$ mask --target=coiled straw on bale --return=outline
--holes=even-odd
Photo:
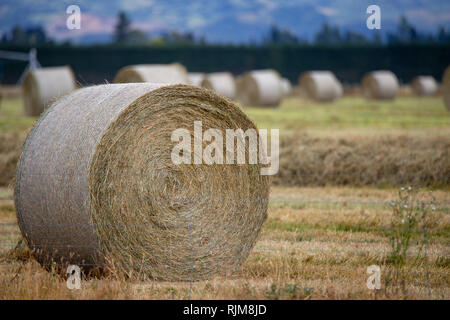
[[[189,83],[190,84],[196,86],[201,86],[201,84],[205,76],[205,74],[203,73],[188,73]]]
[[[207,74],[201,83],[202,87],[212,90],[226,97],[231,100],[235,98],[236,92],[236,85],[234,77],[230,72],[219,72]]]
[[[438,89],[438,85],[435,79],[431,76],[418,76],[413,79],[413,80],[411,84],[414,94],[418,96],[430,96],[435,95]]]
[[[175,63],[167,65],[133,65],[125,67],[119,70],[114,80],[114,83],[131,83],[148,82],[153,83],[176,84],[189,84],[189,78],[185,67],[178,63]]]
[[[27,72],[22,84],[24,99],[24,106],[25,114],[29,116],[38,116],[54,101],[59,97],[70,92],[76,88],[76,81],[72,69],[68,66],[62,66],[60,67],[49,67],[32,70]]]
[[[363,77],[362,84],[364,96],[369,99],[394,99],[398,93],[399,87],[399,83],[397,78],[393,72],[389,71],[382,70],[380,71],[374,71],[367,74]]]
[[[442,85],[442,89],[443,93],[444,103],[447,109],[450,111],[450,66],[448,66],[445,71],[443,76]]]
[[[292,86],[289,80],[285,78],[282,78],[281,81],[282,89],[284,97],[285,96],[289,96],[291,94],[292,90]]]
[[[237,92],[236,96],[238,101],[247,106],[264,106],[277,107],[280,103],[283,97],[283,91],[280,74],[274,70],[259,70],[246,73],[238,78],[237,87]]]
[[[322,102],[330,102],[342,96],[343,92],[343,87],[333,73],[329,71],[310,71],[302,74],[299,79],[299,84],[300,88],[306,95],[310,99]]]
[[[215,93],[201,88],[182,85],[164,86],[147,84],[113,84],[84,88],[64,97],[47,110],[32,129],[26,141],[17,169],[15,200],[20,229],[39,261],[47,261],[48,257],[73,263],[96,264],[112,262],[128,273],[135,271],[154,279],[169,280],[194,280],[201,279],[239,267],[249,254],[267,214],[269,183],[267,176],[260,176],[260,165],[183,164],[175,165],[170,158],[175,143],[170,140],[174,129],[185,128],[192,133],[194,121],[202,121],[203,129],[214,128],[224,132],[226,128],[245,130],[256,127],[238,107]]]

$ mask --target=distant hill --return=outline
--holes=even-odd
[[[411,23],[421,32],[435,31],[440,24],[450,28],[450,1],[438,0],[359,0],[355,1],[343,0],[338,1],[328,0],[197,0],[190,1],[182,0],[81,0],[59,1],[37,0],[32,1],[18,0],[2,0],[0,7],[0,33],[10,30],[13,25],[19,24],[23,26],[43,25],[51,37],[59,40],[70,39],[76,42],[88,43],[108,41],[115,25],[115,19],[119,10],[125,10],[136,27],[150,34],[167,30],[192,31],[197,35],[204,36],[208,41],[240,43],[260,40],[272,23],[290,30],[302,38],[311,39],[325,21],[337,25],[344,30],[353,30],[367,35],[371,33],[366,27],[366,7],[371,4],[379,4],[382,12],[382,34],[394,29],[400,15],[405,14]],[[82,12],[82,30],[67,30],[65,23],[67,15],[65,10],[69,4],[78,4]]]

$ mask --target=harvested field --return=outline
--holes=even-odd
[[[414,136],[402,134],[391,134],[387,135],[362,137],[358,135],[336,136],[322,136],[307,134],[293,134],[281,137],[280,144],[280,171],[273,181],[276,185],[297,186],[348,185],[365,186],[397,186],[412,185],[426,187],[449,187],[450,181],[450,136]],[[16,164],[21,152],[25,134],[11,133],[0,134],[0,172],[4,173],[0,177],[0,186],[6,186],[11,183],[15,174]]]
[[[425,187],[441,187],[448,188],[450,184],[450,136],[427,136],[389,135],[366,137],[355,136],[341,137],[320,137],[303,134],[288,136],[281,140],[280,153],[280,171],[274,181],[278,185],[297,186],[350,185],[357,186],[370,185],[383,187],[388,186],[400,186],[411,185]]]
[[[16,165],[21,153],[23,143],[26,137],[25,133],[0,133],[0,186],[6,186],[12,183],[15,173],[16,169]]]
[[[230,277],[216,277],[211,280],[194,282],[191,289],[189,283],[127,280],[113,274],[97,279],[92,278],[82,282],[82,290],[68,291],[65,280],[56,274],[44,270],[24,252],[17,251],[15,258],[5,253],[15,246],[20,237],[12,200],[3,200],[0,204],[0,239],[1,245],[0,278],[0,299],[210,299],[405,299],[444,299],[449,297],[450,291],[449,273],[450,263],[448,255],[450,224],[448,191],[435,191],[434,196],[440,204],[433,214],[429,232],[430,238],[426,259],[417,243],[411,246],[406,271],[408,283],[403,292],[393,284],[385,284],[391,267],[389,260],[390,246],[388,237],[392,212],[389,206],[390,201],[397,199],[397,189],[356,188],[350,187],[300,188],[273,187],[271,193],[268,218],[255,248],[242,268]],[[366,288],[367,265],[380,264],[382,271],[382,290],[372,291]],[[12,190],[0,189],[1,197],[9,199],[12,195]]]
[[[54,270],[47,271],[31,258],[23,246],[10,253],[21,238],[10,188],[0,187],[0,299],[270,299],[448,299],[450,295],[450,263],[449,258],[450,236],[450,204],[448,156],[450,131],[450,117],[440,97],[399,97],[393,101],[368,101],[360,97],[342,97],[332,104],[323,104],[292,97],[283,100],[278,109],[256,108],[243,108],[259,128],[280,128],[282,149],[280,174],[287,172],[322,172],[306,181],[295,176],[275,177],[274,182],[288,185],[276,185],[271,188],[268,217],[253,251],[241,269],[226,277],[215,277],[211,280],[190,283],[184,282],[140,281],[135,278],[125,279],[116,269],[100,278],[90,278],[82,280],[82,290],[68,290],[64,279]],[[398,199],[398,186],[407,186],[407,182],[427,187],[420,191],[423,196],[431,189],[437,202],[435,211],[430,211],[429,240],[425,256],[419,233],[408,250],[405,270],[405,285],[391,280],[395,266],[391,260],[392,249],[390,243],[393,213],[390,202]],[[20,98],[6,98],[0,107],[0,119],[1,145],[8,146],[8,151],[22,145],[23,138],[37,118],[23,116]],[[381,290],[369,290],[366,285],[368,265],[380,265],[382,284]],[[352,173],[349,179],[329,174],[334,172]],[[412,179],[403,181],[399,172]],[[375,153],[382,153],[384,157],[372,158]],[[364,175],[363,179],[355,177],[355,172]]]
[[[293,98],[285,98],[279,110],[262,108],[244,108],[245,112],[255,121],[260,128],[279,128],[281,135],[280,177],[273,180],[278,184],[291,186],[324,185],[354,185],[400,186],[408,184],[435,187],[440,186],[449,187],[450,117],[439,97],[417,99],[411,97],[400,98],[393,101],[368,101],[355,97],[345,97],[331,105],[311,102]],[[15,174],[15,167],[26,133],[37,118],[21,116],[20,111],[20,98],[5,99],[0,113],[0,133],[4,132],[0,144],[0,186],[6,186]]]

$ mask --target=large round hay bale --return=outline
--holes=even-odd
[[[235,98],[236,92],[236,85],[234,77],[230,72],[219,72],[215,73],[211,73],[206,75],[201,83],[201,87],[212,90],[232,100]]]
[[[450,66],[448,66],[445,71],[443,76],[442,83],[442,90],[444,101],[444,103],[447,109],[450,111]]]
[[[189,84],[188,74],[185,67],[178,63],[175,63],[166,65],[158,64],[148,64],[127,66],[119,70],[114,80],[114,83],[132,83],[147,82],[152,83],[175,84]]]
[[[281,82],[283,94],[283,96],[289,96],[292,92],[292,87],[291,82],[287,79],[282,77]]]
[[[240,76],[237,85],[237,95],[236,93],[237,100],[246,106],[262,106],[277,107],[280,103],[283,97],[283,89],[280,74],[274,70],[257,70],[255,71],[251,71]]]
[[[199,86],[200,87],[203,80],[205,76],[205,74],[203,73],[188,73],[189,83],[190,84],[195,86]]]
[[[75,89],[76,89],[76,81],[72,69],[68,66],[62,66],[60,67],[46,67],[28,71],[24,78],[22,86],[24,99],[24,106],[25,114],[29,116],[39,116],[44,110],[46,108],[59,97],[68,93]]]
[[[367,74],[363,77],[362,84],[364,96],[369,99],[394,99],[398,93],[399,87],[399,82],[395,74],[390,71],[381,70],[379,71],[374,71]]]
[[[435,95],[438,90],[438,85],[435,79],[431,76],[416,76],[411,83],[412,90],[416,96],[430,96]]]
[[[267,215],[269,184],[268,176],[260,176],[261,164],[195,164],[195,158],[203,151],[196,148],[183,156],[194,157],[194,164],[176,164],[172,159],[174,148],[180,141],[173,142],[171,137],[175,129],[186,129],[189,137],[198,137],[194,130],[194,121],[202,121],[203,132],[211,128],[223,132],[227,129],[257,129],[252,121],[234,104],[211,91],[196,87],[183,85],[168,86],[143,83],[139,84],[111,84],[84,88],[66,96],[50,107],[36,123],[26,140],[17,170],[15,192],[15,201],[20,229],[37,259],[43,264],[49,260],[88,265],[114,264],[129,274],[138,274],[161,280],[198,280],[238,268],[248,256]],[[248,156],[249,149],[247,143],[244,151],[244,156]],[[211,144],[203,141],[204,147]]]
[[[301,89],[306,95],[310,99],[312,99],[321,102],[330,102],[342,96],[343,92],[343,88],[339,81],[332,72],[328,71],[310,71],[302,74],[299,79],[299,85]]]

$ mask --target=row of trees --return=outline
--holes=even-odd
[[[414,26],[408,21],[406,17],[402,16],[399,21],[396,32],[387,34],[386,42],[390,44],[397,44],[401,43],[405,44],[420,43],[446,43],[450,42],[450,29],[446,30],[442,25],[435,35],[431,34],[420,34]],[[313,43],[318,44],[362,44],[366,43],[383,44],[383,39],[380,32],[375,32],[373,38],[367,38],[364,34],[353,31],[341,31],[339,27],[330,25],[325,23],[317,33],[314,38]],[[286,29],[281,29],[274,25],[270,30],[263,42],[267,44],[284,44],[307,43],[307,41],[298,37],[290,31]]]
[[[120,12],[118,16],[118,21],[114,31],[113,42],[120,44],[146,44],[150,43],[157,44],[172,43],[181,44],[186,44],[205,43],[204,38],[198,37],[198,38],[191,32],[186,32],[184,33],[176,31],[164,32],[158,37],[151,38],[143,32],[137,29],[133,29],[131,26],[131,21],[128,17],[125,12]]]
[[[47,35],[45,31],[41,26],[33,27],[25,29],[19,26],[14,26],[9,33],[5,33],[0,40],[1,43],[6,43],[22,45],[27,45],[34,46],[40,44],[52,43],[53,42]]]
[[[196,36],[191,32],[168,31],[152,37],[140,30],[132,28],[131,21],[125,12],[119,12],[112,40],[113,43],[124,45],[163,44],[207,44],[206,40],[202,37]],[[420,43],[450,43],[450,31],[441,26],[435,34],[420,34],[414,26],[408,21],[406,17],[402,16],[399,22],[395,33],[388,33],[385,41],[390,44],[405,43],[403,44]],[[330,25],[325,23],[317,33],[312,42],[315,44],[382,44],[384,41],[380,32],[375,32],[373,37],[369,38],[364,34],[353,31],[341,31],[339,27]],[[1,43],[21,45],[29,45],[48,44],[54,43],[46,34],[45,30],[41,27],[23,29],[19,26],[15,26],[9,33],[4,34],[1,39]],[[280,28],[273,24],[262,40],[262,44],[306,44],[308,41],[296,35],[290,30]]]

